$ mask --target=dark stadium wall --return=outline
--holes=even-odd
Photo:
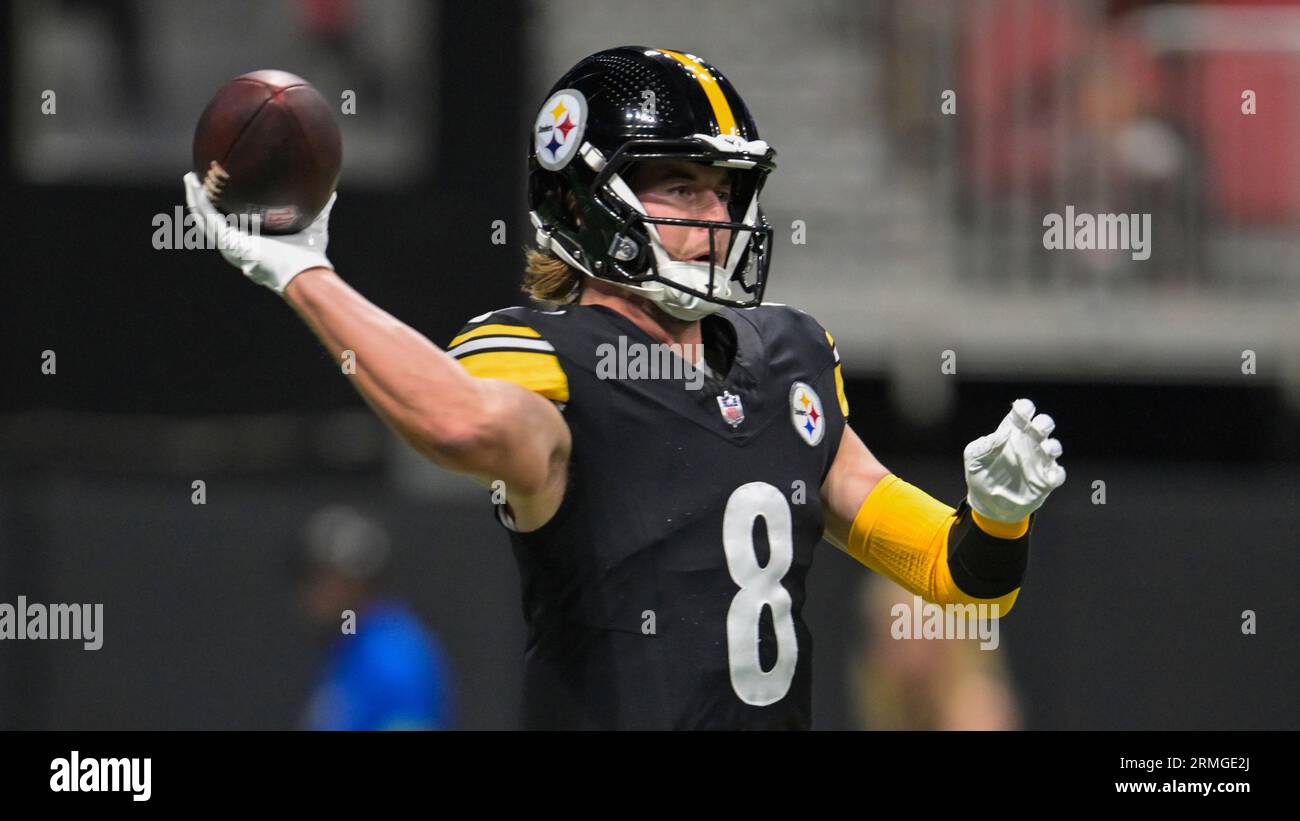
[[[184,204],[179,167],[174,182],[125,186],[39,186],[14,180],[8,130],[4,132],[5,183],[0,214],[5,215],[4,266],[10,286],[0,308],[6,349],[18,359],[37,361],[45,348],[59,353],[60,379],[46,379],[34,368],[16,368],[0,399],[0,412],[41,409],[193,414],[333,408],[361,403],[319,344],[280,299],[240,278],[215,252],[153,249],[151,218]],[[440,3],[439,38],[425,50],[439,80],[438,103],[433,109],[437,164],[431,173],[394,189],[347,184],[346,144],[343,180],[330,225],[330,257],[348,281],[376,303],[443,345],[470,316],[515,302],[527,224],[523,193],[528,106],[521,98],[523,21],[509,2]],[[507,221],[508,242],[492,244],[492,222]],[[204,101],[195,99],[195,119]]]

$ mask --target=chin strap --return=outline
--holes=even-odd
[[[583,274],[609,282],[656,303],[669,315],[685,321],[693,321],[715,313],[721,305],[682,291],[664,282],[653,281],[640,285],[598,277],[569,252],[564,243],[558,241],[546,227],[538,214],[530,211],[530,219],[536,231],[535,240],[540,249],[549,251]],[[707,264],[671,260],[663,250],[656,233],[652,241],[659,274],[675,281],[683,282],[699,290],[706,290],[711,267]],[[724,280],[715,292],[723,298],[730,298],[730,283]]]
[[[685,321],[695,321],[714,313],[723,306],[683,292],[659,282],[651,282],[641,286],[600,278],[604,282],[608,282],[651,301],[672,317]]]

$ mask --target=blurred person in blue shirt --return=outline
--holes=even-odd
[[[437,639],[404,603],[381,594],[381,582],[391,551],[391,538],[381,525],[349,506],[333,505],[317,510],[304,524],[298,550],[300,604],[314,624],[339,632],[331,643],[302,720],[303,728],[317,730],[448,729],[452,722],[450,662]]]

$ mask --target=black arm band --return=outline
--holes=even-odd
[[[961,591],[975,598],[997,598],[1007,594],[1021,586],[1027,566],[1030,540],[1036,514],[1031,514],[1028,531],[1017,539],[1002,539],[984,533],[973,521],[968,501],[963,499],[956,511],[957,520],[950,529],[948,543],[948,563],[952,579]]]

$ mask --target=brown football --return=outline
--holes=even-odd
[[[282,234],[298,232],[312,222],[328,202],[340,174],[342,155],[341,134],[328,101],[310,84],[294,74],[276,70],[261,70],[238,76],[221,87],[201,114],[193,140],[193,168],[216,207],[226,214],[260,215],[262,233]]]

